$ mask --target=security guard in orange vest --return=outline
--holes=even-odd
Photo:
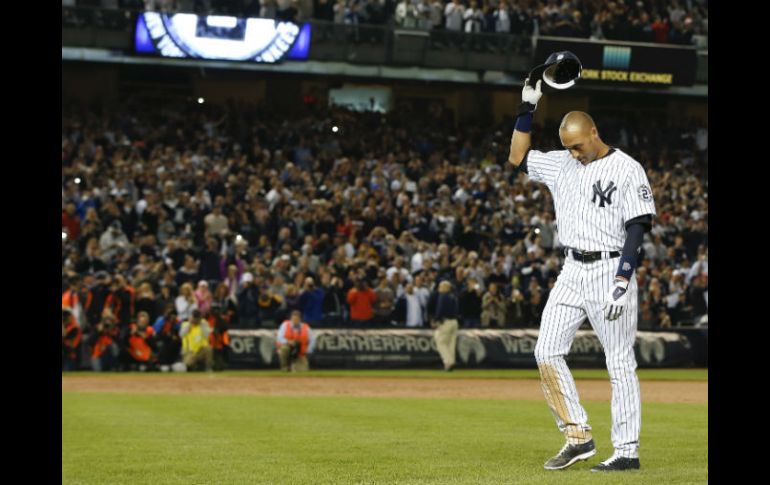
[[[295,310],[291,312],[290,320],[285,320],[278,329],[277,339],[276,343],[281,367],[283,371],[307,371],[309,367],[307,356],[313,352],[315,341],[315,337],[312,330],[308,324],[302,322],[300,310]]]

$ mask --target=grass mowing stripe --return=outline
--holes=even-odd
[[[309,483],[457,484],[466,483],[550,483],[559,484],[618,483],[618,477],[589,473],[589,466],[609,456],[609,403],[586,403],[600,453],[589,464],[581,463],[564,472],[544,472],[541,464],[561,447],[563,442],[544,403],[488,401],[331,397],[296,398],[265,396],[199,396],[82,394],[69,392],[62,395],[62,483]],[[643,407],[642,471],[622,475],[624,484],[699,483],[707,482],[707,405],[648,404]]]

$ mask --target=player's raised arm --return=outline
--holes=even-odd
[[[528,83],[529,79],[526,79],[522,91],[522,100],[512,136],[509,157],[509,162],[516,167],[520,165],[531,145],[531,137],[530,133],[532,127],[533,113],[540,98],[542,96],[541,87],[542,80],[538,80],[534,88]]]

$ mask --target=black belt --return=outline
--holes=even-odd
[[[569,248],[565,249],[565,256],[570,256],[574,259],[581,262],[587,263],[603,259],[608,259],[620,257],[621,253],[617,251],[609,252],[599,251],[595,252],[581,251]]]

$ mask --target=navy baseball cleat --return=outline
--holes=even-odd
[[[612,471],[635,470],[640,469],[640,462],[638,458],[633,458],[621,457],[613,455],[613,456],[597,465],[591,469],[592,472],[605,471]]]
[[[593,440],[591,440],[586,443],[578,445],[565,444],[558,454],[547,461],[543,467],[547,470],[558,470],[566,468],[578,461],[582,460],[586,460],[596,454],[596,448]]]

